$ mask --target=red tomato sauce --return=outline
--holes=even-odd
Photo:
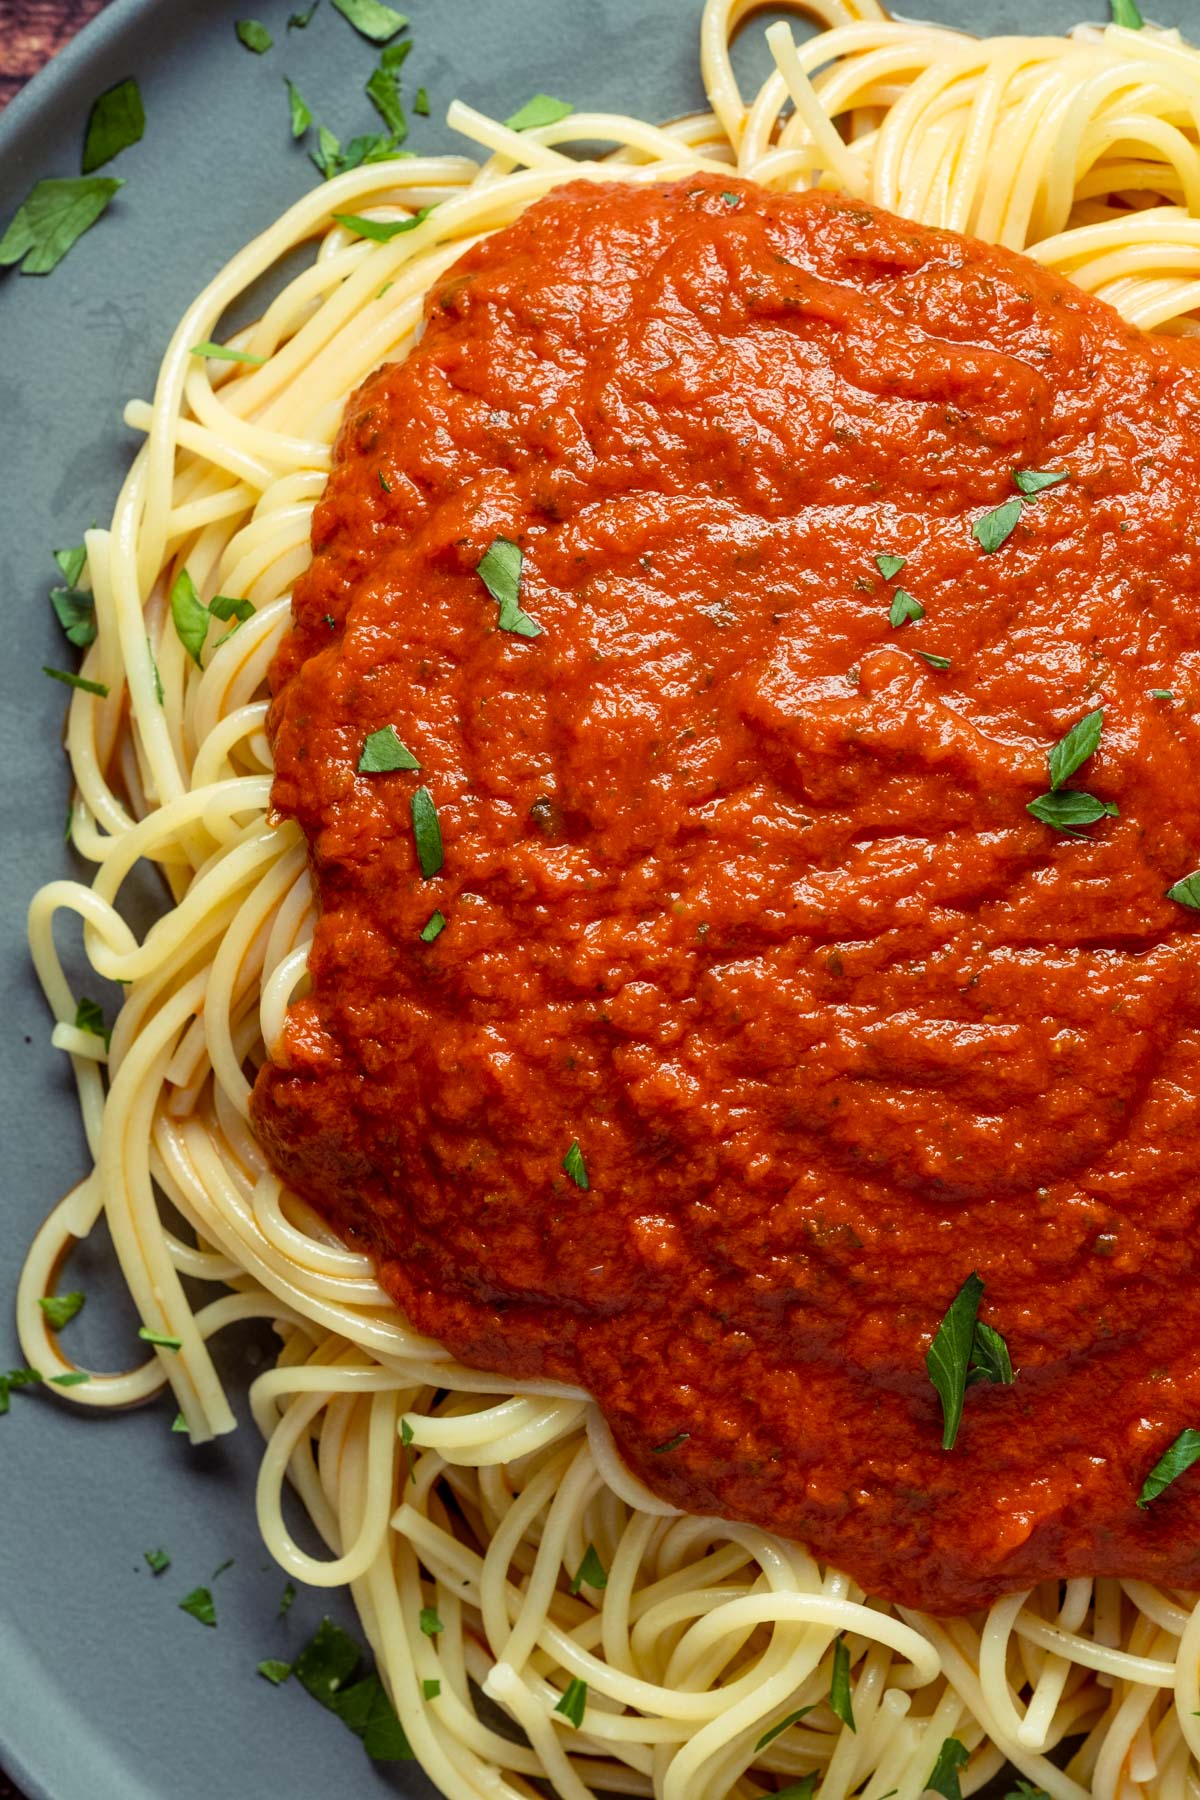
[[[350,401],[274,681],[275,807],[305,829],[321,903],[311,979],[255,1088],[254,1121],[277,1170],[376,1262],[384,1286],[417,1325],[481,1368],[587,1387],[645,1482],[685,1509],[746,1520],[800,1540],[876,1594],[936,1610],[961,1611],[1044,1577],[1106,1572],[1200,1586],[1200,1469],[1139,1512],[1141,1482],[1182,1427],[1200,1424],[1200,994],[1195,913],[1165,895],[1200,859],[1200,360],[1187,344],[1148,338],[1034,262],[825,194],[780,197],[730,179],[661,187],[570,185],[467,253],[430,293],[424,339],[405,363],[380,369]],[[1016,1382],[969,1387],[954,1449],[923,1359],[948,1305],[972,1270],[987,1283],[980,1315],[1008,1340]],[[1068,784],[1120,808],[1072,838],[1031,816],[1053,743],[1093,709],[1104,711],[1100,747]],[[499,536],[524,550],[520,603],[542,635],[506,632],[476,566]],[[1016,493],[1014,470],[1067,471],[989,555],[971,527]],[[417,772],[357,773],[365,738],[390,723],[421,764]],[[437,807],[445,865],[421,878],[410,807],[422,784]],[[925,608],[923,618],[888,623],[898,584]],[[582,1190],[561,1166],[577,1139],[590,1185]],[[877,554],[907,558],[886,581]]]

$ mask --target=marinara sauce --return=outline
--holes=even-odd
[[[788,197],[706,177],[668,186],[571,184],[471,250],[433,288],[421,345],[351,398],[274,680],[275,807],[306,831],[321,905],[311,978],[255,1087],[254,1121],[277,1170],[377,1262],[381,1281],[416,1324],[483,1369],[578,1383],[596,1396],[630,1465],[662,1496],[798,1538],[879,1596],[956,1611],[1045,1577],[1104,1572],[1200,1586],[1200,1469],[1139,1511],[1142,1480],[1182,1427],[1200,1424],[1200,997],[1195,913],[1165,893],[1200,860],[1200,362],[1188,344],[1148,338],[1035,262],[820,192]],[[924,1357],[948,1305],[973,1270],[986,1282],[980,1316],[1007,1339],[1016,1381],[970,1386],[953,1450]],[[1091,711],[1103,712],[1100,745],[1066,784],[1118,809],[1067,835],[1026,810],[1049,789],[1048,750]],[[508,630],[476,567],[501,537],[523,551],[519,604],[540,635]],[[987,551],[972,527],[1018,494],[1013,471],[1067,474],[1024,504],[1006,541]],[[410,809],[426,788],[445,848],[439,873],[422,878]],[[360,774],[365,740],[390,725],[421,768]],[[898,586],[924,611],[892,624]]]

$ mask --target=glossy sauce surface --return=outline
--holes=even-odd
[[[876,1595],[958,1611],[1045,1576],[1104,1571],[1200,1585],[1200,1470],[1141,1512],[1133,1504],[1146,1473],[1183,1426],[1200,1424],[1196,1166],[1200,1140],[1200,1013],[1195,915],[1164,894],[1200,862],[1200,365],[1188,347],[1150,339],[1034,263],[825,194],[782,198],[730,180],[665,187],[569,186],[469,252],[435,287],[418,350],[372,377],[350,403],[274,682],[275,806],[307,831],[323,911],[304,997],[254,1090],[255,1125],[281,1173],[377,1261],[383,1283],[418,1325],[482,1368],[581,1383],[599,1399],[625,1456],[651,1486],[685,1508],[741,1518],[801,1539]],[[1018,1380],[970,1389],[953,1451],[923,1359],[947,1305],[972,1269],[987,1283],[980,1315],[1007,1337]],[[1055,740],[1100,707],[1101,747],[1071,782],[1120,808],[1076,839],[1030,817]],[[523,547],[522,603],[542,635],[506,633],[475,567],[498,536]],[[1068,471],[989,556],[971,533],[1026,469]],[[422,783],[438,808],[445,866],[421,879],[409,808]],[[421,772],[357,773],[364,738],[392,723]],[[898,583],[926,608],[921,620],[888,623]],[[560,1166],[577,1139],[591,1186],[582,1191]],[[431,944],[419,935],[436,907],[447,925]],[[908,559],[887,582],[876,555]]]

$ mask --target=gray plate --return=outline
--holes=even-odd
[[[0,122],[0,226],[38,177],[76,174],[83,125],[93,96],[130,73],[139,77],[149,118],[145,139],[110,168],[128,181],[108,214],[47,280],[0,274],[0,595],[5,625],[0,704],[0,1129],[3,1224],[0,1315],[6,1322],[27,1236],[85,1167],[67,1061],[50,1047],[47,1017],[26,962],[22,916],[33,889],[68,868],[60,834],[68,781],[59,748],[63,691],[37,673],[42,662],[71,663],[45,599],[56,573],[49,552],[108,514],[135,438],[119,422],[124,399],[150,393],[159,356],[185,304],[228,256],[314,183],[305,151],[290,144],[282,73],[293,76],[319,117],[345,138],[376,124],[361,90],[375,54],[324,1],[306,32],[285,32],[291,0],[118,0],[19,97]],[[344,1598],[301,1594],[286,1622],[276,1617],[283,1579],[262,1551],[254,1525],[253,1490],[259,1444],[252,1424],[204,1452],[171,1432],[168,1400],[123,1417],[77,1415],[43,1396],[17,1393],[0,1428],[0,1596],[0,1757],[34,1800],[313,1800],[333,1794],[430,1796],[433,1790],[412,1767],[376,1770],[338,1723],[293,1684],[275,1691],[254,1674],[261,1657],[292,1655],[326,1609],[353,1626]],[[503,117],[536,90],[654,118],[678,115],[702,103],[694,35],[700,0],[411,0],[414,45],[405,88],[428,87],[436,117],[415,121],[410,144],[436,152],[457,147],[437,118],[455,93]],[[70,1327],[70,1349],[100,1367],[128,1360],[134,1325],[105,1254],[89,1250],[71,1276],[90,1293],[88,1308]],[[922,0],[919,11],[981,30],[1030,29],[1029,0]],[[236,1563],[215,1582],[219,1629],[205,1630],[176,1603],[231,1555]],[[239,1370],[267,1355],[265,1339],[225,1333],[219,1350],[236,1392]],[[253,9],[275,33],[275,50],[258,58],[235,42],[234,18]],[[1063,30],[1079,17],[1070,0],[1038,0],[1037,30]],[[174,1558],[169,1572],[154,1578],[141,1553],[163,1545]],[[9,1323],[0,1366],[21,1360]],[[1200,0],[1185,0],[1178,18],[1200,26]]]

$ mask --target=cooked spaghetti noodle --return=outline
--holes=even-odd
[[[71,841],[98,868],[93,885],[53,881],[30,908],[32,954],[76,1075],[93,1171],[51,1214],[30,1251],[17,1302],[24,1354],[48,1377],[72,1372],[38,1305],[71,1247],[104,1217],[144,1324],[182,1346],[70,1390],[78,1404],[121,1407],[172,1386],[195,1443],[234,1426],[206,1342],[234,1319],[272,1320],[283,1349],[250,1394],[267,1445],[257,1491],[265,1543],[288,1574],[319,1587],[347,1583],[418,1760],[448,1796],[530,1795],[542,1777],[566,1800],[619,1792],[679,1800],[752,1800],[815,1772],[823,1800],[917,1800],[947,1737],[969,1748],[963,1791],[977,1790],[1008,1761],[1055,1800],[1174,1800],[1200,1794],[1200,1614],[1193,1597],[1132,1580],[1076,1580],[1006,1597],[982,1617],[939,1619],[867,1602],[846,1576],[752,1527],[677,1514],[630,1476],[585,1393],[506,1381],[462,1366],[398,1315],[364,1257],[341,1244],[271,1172],[248,1124],[251,1081],[302,983],[314,919],[304,846],[296,827],[271,823],[265,671],[285,629],[345,399],[374,368],[411,348],[429,285],[472,244],[567,178],[655,182],[728,167],[770,188],[834,185],[909,217],[1020,249],[1107,300],[1138,327],[1194,335],[1200,323],[1200,56],[1167,31],[1081,30],[1072,37],[982,39],[888,20],[870,0],[816,0],[802,9],[828,29],[798,44],[785,24],[767,32],[777,69],[747,105],[728,56],[745,0],[708,0],[700,48],[712,112],[668,127],[586,112],[520,135],[455,102],[449,119],[488,159],[418,158],[357,168],[308,195],[234,258],[188,309],[167,350],[152,403],[132,402],[125,418],[147,434],[107,528],[86,534],[98,632],[81,671],[108,694],[75,693],[66,738],[75,782]],[[58,913],[77,914],[94,970],[127,987],[110,1046],[81,1029],[52,936]],[[263,272],[306,243],[316,258],[235,341],[262,364],[212,364],[189,354]],[[184,565],[202,597],[243,596],[255,609],[195,667],[172,628],[167,596]],[[172,903],[139,943],[119,910],[123,883],[142,860],[159,869]],[[334,211],[397,219],[434,208],[414,230],[376,244],[331,221]],[[282,1509],[289,1480],[330,1553],[317,1560],[293,1542]],[[855,1732],[828,1705],[838,1635],[849,1648]],[[476,1708],[479,1688],[507,1711],[525,1740],[500,1735]],[[557,1707],[570,1681],[588,1684],[578,1728]],[[181,1278],[213,1283],[220,1296],[193,1311]],[[572,1583],[593,1545],[607,1585]],[[576,161],[572,143],[613,143],[604,162]],[[435,1606],[443,1628],[433,1640],[418,1625],[422,1607]],[[1065,1738],[1079,1740],[1065,1769],[1049,1756]]]

